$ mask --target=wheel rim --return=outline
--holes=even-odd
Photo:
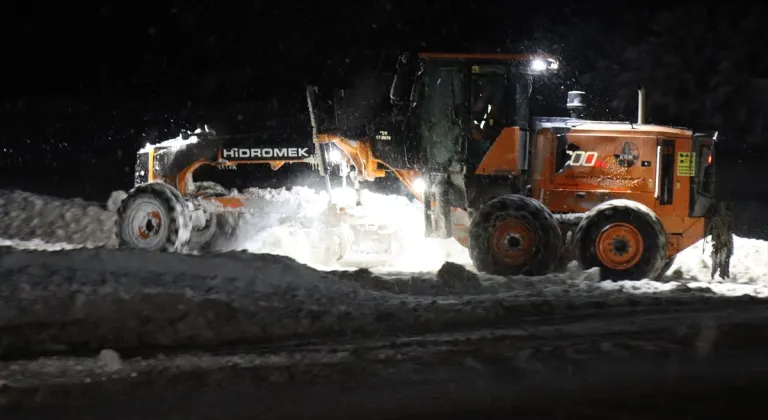
[[[644,245],[642,236],[636,228],[626,223],[615,223],[605,227],[598,236],[596,246],[598,257],[605,266],[611,269],[620,270],[629,268],[637,264],[642,256]]]
[[[193,247],[200,247],[206,244],[213,239],[213,237],[218,228],[217,214],[209,213],[206,218],[205,225],[199,228],[193,228],[190,233],[189,245]]]
[[[129,239],[136,245],[143,248],[153,248],[163,243],[165,239],[164,233],[166,230],[165,222],[163,216],[163,210],[159,204],[149,200],[143,199],[135,203],[128,216]]]
[[[508,220],[499,224],[490,239],[492,253],[498,260],[506,264],[517,266],[526,263],[531,257],[535,248],[536,242],[535,236],[528,226],[522,222],[514,220]]]

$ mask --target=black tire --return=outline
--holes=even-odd
[[[217,214],[209,214],[205,226],[198,229],[193,228],[190,234],[190,238],[187,245],[187,249],[191,250],[208,251],[211,246],[211,243],[217,231],[217,223],[219,218]]]
[[[516,275],[542,275],[551,272],[556,266],[562,249],[561,234],[558,224],[549,210],[536,200],[520,195],[505,195],[487,202],[474,216],[470,225],[470,237],[469,246],[470,256],[477,270],[490,274],[503,276]]]
[[[518,195],[510,186],[502,185],[496,185],[492,184],[490,185],[484,185],[475,187],[479,189],[479,191],[475,193],[472,199],[469,203],[469,207],[467,213],[470,219],[471,220],[478,211],[489,202],[498,197],[509,195]]]
[[[662,280],[663,278],[668,272],[674,263],[676,259],[676,255],[674,255],[666,260],[666,261],[659,274],[655,279],[656,280]]]
[[[227,196],[231,192],[219,184],[209,181],[197,181],[193,183],[194,187],[194,191],[193,195],[196,197],[211,196]]]
[[[212,215],[213,220],[209,220],[205,227],[198,231],[192,233],[193,238],[190,242],[190,248],[203,252],[209,252],[218,249],[227,249],[233,238],[240,220],[240,214],[235,212],[218,212]],[[211,181],[197,181],[193,183],[195,188],[193,195],[196,197],[222,197],[231,195],[231,191],[216,183]]]
[[[604,202],[587,212],[573,235],[573,245],[576,259],[583,269],[601,267],[601,280],[637,280],[658,278],[667,260],[668,243],[666,232],[660,219],[647,207],[640,203],[631,200],[619,199]],[[605,244],[601,248],[598,244]]]
[[[191,222],[190,213],[186,204],[182,197],[173,187],[161,182],[153,182],[138,186],[131,190],[121,203],[117,211],[116,226],[116,232],[119,248],[135,248],[156,251],[173,252],[183,250],[189,239],[191,231]]]

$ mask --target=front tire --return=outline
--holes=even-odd
[[[240,214],[233,212],[223,212],[214,212],[206,222],[206,226],[196,231],[192,231],[192,238],[190,241],[190,248],[194,249],[201,252],[210,252],[219,249],[227,249],[234,237],[240,218]],[[209,199],[215,197],[223,197],[231,195],[231,191],[214,182],[208,181],[195,181],[193,196],[203,199]]]
[[[208,251],[211,247],[211,243],[217,231],[217,223],[218,219],[217,215],[212,213],[207,215],[206,224],[200,228],[193,228],[190,234],[190,238],[187,246],[189,250]]]
[[[562,248],[562,240],[559,225],[549,210],[536,200],[520,195],[506,195],[494,199],[486,203],[474,216],[470,225],[470,237],[469,246],[470,256],[475,266],[479,271],[491,274],[504,276],[515,275],[541,275],[549,273],[556,267]]]
[[[618,199],[602,203],[588,211],[575,231],[573,244],[577,260],[583,269],[601,267],[601,280],[629,280],[658,279],[667,261],[668,244],[666,232],[661,221],[655,213],[643,204],[630,200]]]
[[[140,185],[130,191],[117,210],[116,229],[119,247],[172,252],[182,250],[186,245],[190,237],[191,229],[191,216],[185,201],[174,188],[166,184],[157,182]]]
[[[197,181],[193,183],[194,189],[193,196],[198,197],[204,197],[211,196],[215,197],[222,196],[227,196],[231,192],[219,184],[214,182],[208,181]]]

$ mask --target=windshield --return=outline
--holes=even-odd
[[[420,140],[422,154],[427,157],[426,163],[429,167],[436,168],[446,167],[452,164],[458,150],[462,124],[456,112],[462,105],[465,96],[461,70],[455,66],[435,66],[421,72],[417,78],[416,92],[415,99],[412,103],[418,116],[418,136]]]
[[[476,64],[466,61],[441,61],[423,61],[423,70],[416,76],[411,102],[412,116],[418,126],[417,135],[422,160],[429,167],[437,169],[461,161],[471,166],[478,163],[506,127],[518,127],[525,130],[529,127],[531,94],[532,90],[531,76],[520,71],[514,63],[500,63]]]

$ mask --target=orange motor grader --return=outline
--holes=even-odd
[[[583,268],[600,267],[602,279],[656,279],[669,269],[678,253],[705,237],[713,219],[728,216],[714,199],[716,133],[695,133],[688,129],[644,124],[644,91],[639,91],[638,122],[591,121],[581,118],[584,92],[569,92],[566,106],[572,112],[569,117],[532,116],[535,79],[546,78],[558,69],[558,61],[552,56],[519,54],[456,54],[426,53],[401,56],[390,94],[395,115],[370,136],[354,141],[345,136],[342,114],[322,115],[310,87],[310,109],[321,168],[327,167],[327,156],[338,146],[364,179],[380,176],[381,169],[392,170],[424,204],[427,236],[453,237],[469,248],[471,258],[478,271],[501,275],[543,275],[575,259]],[[727,274],[727,257],[721,271]]]
[[[572,112],[568,117],[533,116],[535,84],[558,70],[556,58],[538,54],[405,54],[400,57],[390,92],[392,115],[368,125],[367,133],[348,128],[339,90],[331,100],[322,100],[319,88],[309,86],[307,96],[313,131],[313,147],[271,147],[246,136],[216,136],[206,132],[140,150],[136,170],[136,185],[118,211],[118,235],[123,246],[170,250],[207,242],[222,223],[221,214],[246,206],[242,199],[214,186],[192,182],[192,172],[202,165],[270,164],[274,170],[287,163],[311,163],[327,178],[336,164],[352,169],[349,175],[355,185],[394,173],[423,204],[427,237],[454,238],[468,248],[477,271],[500,275],[544,275],[575,259],[583,268],[600,267],[602,279],[655,279],[665,274],[679,252],[705,237],[711,222],[725,214],[714,199],[716,133],[696,133],[686,129],[644,124],[643,92],[639,95],[638,122],[591,121],[581,118],[583,92],[568,92],[567,108]]]

